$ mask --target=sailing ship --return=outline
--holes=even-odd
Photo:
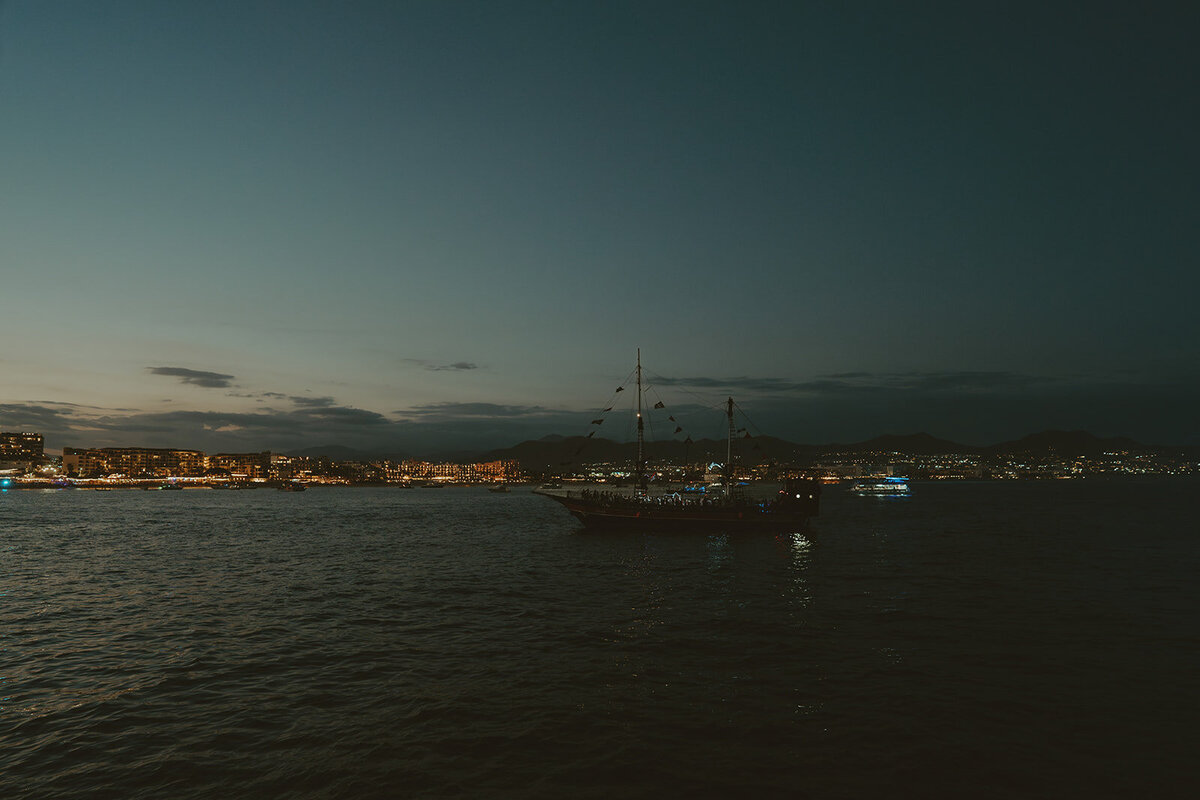
[[[735,438],[734,403],[731,396],[724,405],[729,429],[721,492],[714,494],[706,492],[701,495],[675,492],[652,496],[647,489],[647,462],[644,433],[642,368],[639,348],[636,370],[637,489],[631,494],[585,489],[581,491],[540,488],[534,492],[557,502],[588,528],[636,528],[648,530],[703,532],[775,531],[786,532],[801,530],[809,518],[819,513],[820,483],[814,480],[793,480],[786,482],[773,497],[751,497],[733,479],[733,443]]]

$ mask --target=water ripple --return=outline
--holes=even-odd
[[[526,493],[497,496],[479,490],[123,493],[9,492],[0,500],[0,796],[7,798],[206,798],[218,794],[301,798],[444,797],[874,796],[884,794],[987,797],[1138,794],[1130,759],[1153,766],[1155,796],[1168,796],[1186,761],[1196,695],[1185,691],[1200,652],[1190,513],[1177,485],[1139,484],[1135,537],[1119,507],[1087,516],[1105,489],[969,485],[923,487],[904,506],[871,504],[831,491],[825,515],[804,533],[778,537],[580,533],[559,507]]]

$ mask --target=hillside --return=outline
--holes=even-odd
[[[851,453],[892,452],[910,455],[964,454],[993,455],[1016,453],[1053,453],[1066,456],[1089,455],[1117,451],[1135,451],[1148,452],[1160,450],[1123,437],[1101,438],[1083,431],[1043,431],[1016,440],[985,447],[970,446],[920,433],[905,435],[885,435],[858,443],[814,445],[800,444],[765,436],[737,440],[736,447],[739,458],[746,463],[761,463],[765,461],[805,463],[827,453]],[[636,443],[579,437],[547,437],[486,453],[480,460],[517,460],[524,469],[544,470],[584,463],[632,461],[636,456]],[[724,461],[726,441],[705,439],[690,444],[674,441],[647,442],[646,447],[647,458],[678,462],[707,460]]]
[[[1054,453],[1060,455],[1076,455],[1093,456],[1105,452],[1136,451],[1153,451],[1161,449],[1145,445],[1125,437],[1101,438],[1082,430],[1072,431],[1048,430],[1026,436],[1018,440],[1003,443],[986,448],[987,452],[1004,454],[1015,453]]]
[[[863,442],[846,445],[827,445],[825,450],[838,450],[844,452],[897,452],[909,454],[930,455],[953,453],[979,453],[981,448],[965,445],[951,441],[937,438],[927,433],[918,433],[906,435],[884,435]]]

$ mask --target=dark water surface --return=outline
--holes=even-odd
[[[560,506],[524,491],[499,496],[480,490],[317,489],[307,492],[6,492],[0,499],[0,798],[417,797],[1192,797],[1200,704],[1200,555],[1195,518],[1198,481],[918,484],[910,501],[883,501],[827,490],[823,515],[802,535],[582,534]]]

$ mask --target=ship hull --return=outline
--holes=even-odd
[[[763,510],[761,506],[753,504],[744,505],[679,507],[671,504],[641,503],[603,503],[576,497],[538,492],[560,504],[588,529],[637,529],[662,531],[707,533],[763,531],[774,532],[790,532],[804,529],[809,519],[818,513],[816,497],[804,505],[794,504],[786,509]]]

